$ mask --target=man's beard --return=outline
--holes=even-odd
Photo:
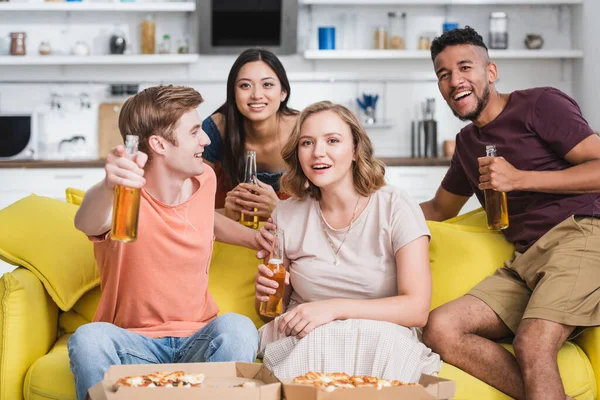
[[[473,93],[477,99],[477,105],[476,109],[472,112],[464,116],[461,116],[451,107],[453,114],[462,121],[471,121],[476,120],[487,105],[489,101],[490,95],[490,90],[489,85],[485,87],[482,97],[477,97],[474,92]]]

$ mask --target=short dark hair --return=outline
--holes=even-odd
[[[487,54],[488,49],[483,40],[482,36],[477,33],[474,29],[469,26],[465,26],[464,28],[459,28],[448,31],[444,33],[439,37],[435,38],[432,43],[430,48],[432,61],[448,46],[469,44],[483,48]]]

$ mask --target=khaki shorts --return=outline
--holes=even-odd
[[[515,252],[515,258],[508,261],[492,275],[486,278],[472,289],[468,294],[476,297],[485,302],[515,334],[522,319],[531,318],[547,320],[566,325],[578,327],[571,337],[581,332],[583,327],[600,326],[600,217],[576,217],[572,216],[559,224],[549,231],[524,253]]]

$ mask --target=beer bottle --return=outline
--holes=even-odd
[[[261,315],[269,317],[276,317],[282,314],[282,303],[285,287],[285,283],[286,271],[283,262],[285,252],[284,245],[284,231],[281,229],[275,229],[275,239],[267,267],[273,272],[273,276],[269,278],[275,280],[278,284],[275,294],[270,295],[268,302],[261,302],[259,311]]]
[[[484,189],[485,207],[487,215],[488,228],[492,230],[500,230],[508,228],[509,224],[506,193],[493,190],[494,189]],[[486,145],[486,157],[496,157],[497,155],[496,145]]]
[[[140,189],[118,185],[114,187],[114,196],[111,233],[110,236],[112,240],[126,242],[132,242],[137,239],[139,210],[140,204]],[[127,154],[125,156],[135,160],[138,148],[139,138],[135,135],[127,135],[125,146]]]
[[[245,158],[245,166],[244,183],[256,185],[256,176],[257,172],[256,161],[256,151],[247,151]],[[242,213],[240,217],[240,223],[245,226],[255,229],[258,229],[259,224],[258,221],[258,216],[249,216]],[[254,209],[255,213],[257,210],[255,207]],[[250,191],[254,194],[256,192]]]

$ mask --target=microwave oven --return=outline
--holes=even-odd
[[[37,120],[35,114],[4,113],[0,113],[0,160],[28,160],[37,159],[38,155]]]
[[[249,48],[260,47],[281,55],[297,53],[297,45],[298,0],[199,0],[197,6],[199,41],[199,53],[212,54],[238,54]]]

